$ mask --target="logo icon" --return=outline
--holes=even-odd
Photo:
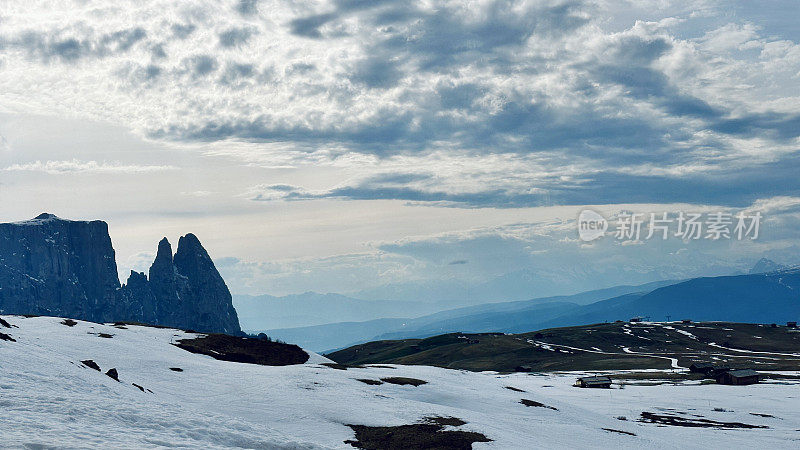
[[[608,228],[608,223],[606,219],[596,211],[590,210],[582,210],[578,217],[578,233],[581,240],[588,242],[603,237]]]

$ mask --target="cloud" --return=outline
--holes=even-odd
[[[230,28],[218,34],[219,36],[219,42],[222,47],[228,48],[237,47],[246,43],[255,32],[256,34],[256,30],[252,28]]]
[[[668,212],[673,219],[679,211],[704,213],[760,210],[764,216],[759,239],[710,241],[703,239],[686,242],[680,239],[642,239],[634,244],[613,238],[616,217],[622,212],[618,206],[610,205],[595,207],[609,219],[611,227],[608,235],[588,245],[579,240],[575,220],[580,209],[562,210],[540,221],[526,221],[496,226],[490,226],[370,243],[368,252],[319,258],[306,258],[263,262],[226,258],[224,264],[217,264],[221,272],[243,291],[280,294],[309,291],[349,293],[362,298],[379,299],[450,301],[463,305],[472,302],[499,300],[523,300],[542,296],[566,294],[624,284],[636,284],[659,280],[726,275],[746,272],[761,256],[771,256],[783,264],[798,264],[796,243],[800,222],[797,207],[799,198],[778,197],[760,199],[742,209],[727,209],[719,206],[675,205],[628,205],[627,211],[645,214]]]
[[[245,16],[253,15],[258,12],[258,0],[239,0],[236,9],[239,13]]]
[[[214,194],[215,194],[215,192],[203,190],[199,190],[197,191],[186,191],[179,193],[184,196],[185,196],[201,198],[210,196]]]
[[[315,15],[293,19],[290,23],[290,28],[292,33],[299,36],[311,38],[321,38],[322,34],[319,30],[320,27],[336,17],[334,14],[318,14],[320,15]]]
[[[183,65],[194,77],[202,77],[216,71],[219,65],[217,59],[210,55],[201,54],[203,55],[194,55],[183,60]]]
[[[401,72],[393,61],[380,58],[371,57],[357,63],[355,68],[352,72],[350,80],[357,83],[362,83],[371,88],[379,87],[384,88],[389,87],[397,83],[403,76],[403,72]]]
[[[190,7],[159,0],[135,3],[97,2],[91,11],[64,12],[43,2],[35,14],[5,16],[0,37],[4,50],[0,89],[29,112],[72,115],[126,126],[142,136],[192,148],[217,144],[232,148],[227,155],[260,167],[331,168],[340,172],[339,183],[322,187],[298,186],[289,194],[267,188],[260,198],[392,199],[460,207],[520,207],[559,203],[643,201],[680,201],[740,205],[775,195],[797,195],[799,184],[791,175],[800,147],[800,97],[791,89],[800,70],[800,47],[775,13],[738,7],[736,16],[723,14],[729,2],[619,3],[572,0],[490,0],[471,4],[455,1],[414,2],[337,0],[268,6],[254,1],[200,2]],[[391,183],[374,177],[391,172],[428,178]],[[502,158],[501,166],[472,167],[476,161],[490,162]]]
[[[170,28],[174,36],[180,39],[184,39],[188,37],[197,29],[196,25],[191,23],[183,24],[176,24],[171,24]]]
[[[158,172],[170,170],[177,170],[178,168],[174,166],[162,165],[132,165],[113,162],[81,161],[73,158],[73,160],[51,161],[37,161],[29,163],[15,164],[5,167],[2,171],[15,172],[41,172],[49,174],[64,174],[87,173],[112,174],[128,174]]]
[[[127,52],[137,43],[145,39],[147,33],[142,27],[134,27],[110,32],[98,35],[92,35],[77,37],[71,36],[67,30],[59,30],[49,33],[41,33],[33,31],[26,31],[8,41],[11,47],[24,49],[30,57],[37,57],[46,62],[56,58],[64,62],[70,63],[86,57],[102,58],[108,56]]]

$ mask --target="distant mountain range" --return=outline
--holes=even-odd
[[[771,272],[729,276],[698,278],[680,282],[668,281],[637,286],[624,286],[569,296],[543,298],[519,302],[505,302],[451,310],[411,319],[396,319],[355,323],[344,323],[289,329],[274,329],[265,331],[271,336],[294,342],[317,351],[331,350],[374,340],[417,338],[453,332],[495,332],[520,333],[538,329],[627,320],[633,316],[649,317],[655,320],[677,319],[710,320],[751,323],[785,322],[800,319],[800,269],[785,269]]]
[[[288,328],[320,325],[335,322],[358,322],[382,318],[397,318],[430,314],[441,309],[435,305],[425,302],[417,302],[362,300],[338,294],[322,294],[314,292],[277,297],[269,295],[233,295],[233,303],[238,313],[242,328],[247,331],[256,331],[274,328]]]
[[[380,319],[401,319],[397,323],[404,323],[410,319],[426,316],[439,320],[475,314],[523,309],[533,304],[551,302],[567,302],[579,304],[586,304],[636,290],[643,291],[673,283],[675,281],[660,281],[638,286],[620,286],[597,290],[566,296],[558,296],[511,302],[484,303],[472,306],[463,306],[453,309],[449,302],[365,300],[334,293],[324,294],[313,292],[283,296],[259,295],[233,295],[233,302],[243,329],[248,332],[288,328],[308,328],[339,322],[363,322]]]
[[[504,330],[527,331],[543,320],[554,319],[588,304],[612,297],[635,292],[643,293],[676,281],[661,281],[637,286],[620,286],[567,296],[548,297],[522,301],[492,303],[447,310],[415,318],[385,318],[361,322],[345,322],[303,327],[272,329],[264,330],[269,335],[290,342],[302,342],[302,346],[319,351],[334,349],[377,339],[397,339],[409,337],[421,337],[456,331],[466,331],[477,332]]]
[[[761,258],[761,259],[757,261],[755,265],[750,269],[749,273],[752,274],[766,273],[781,270],[787,269],[788,267],[777,263],[769,259],[765,258]]]
[[[584,304],[631,292],[629,286],[640,286],[637,290],[646,291],[676,282],[648,280],[690,279],[696,276],[687,275],[681,278],[671,278],[667,275],[636,268],[609,273],[608,268],[590,269],[573,267],[569,268],[533,269],[521,269],[481,284],[468,284],[454,280],[439,280],[435,282],[413,282],[385,285],[374,289],[347,294],[308,292],[284,296],[260,295],[234,295],[233,301],[245,330],[256,331],[317,326],[341,322],[362,322],[380,319],[395,318],[412,319],[450,310],[456,315],[473,314],[530,306],[530,299],[538,299],[535,303],[554,301]],[[732,275],[763,273],[787,268],[763,257],[750,270],[725,266],[712,266],[707,268],[708,276]],[[627,280],[619,287],[597,288],[615,280]],[[486,305],[505,305],[486,309]],[[680,270],[671,270],[667,273],[680,273]]]
[[[523,268],[496,277],[484,282],[475,284],[457,280],[412,281],[389,284],[370,289],[345,294],[350,297],[369,300],[400,301],[422,301],[432,304],[437,304],[440,310],[497,302],[524,301],[531,299],[564,295],[571,295],[593,290],[621,285],[639,285],[666,279],[688,279],[698,276],[696,271],[680,266],[656,269],[646,264],[638,265],[634,262],[624,267],[616,267],[611,265],[591,266],[583,266],[579,264],[563,264],[550,267]],[[734,265],[718,264],[705,265],[702,276],[715,276],[735,274],[743,268]]]

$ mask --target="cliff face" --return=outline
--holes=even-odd
[[[126,284],[120,287],[114,252],[106,223],[101,221],[75,221],[63,220],[49,214],[43,214],[30,221],[0,224],[0,312],[6,314],[27,314],[60,316],[97,322],[130,321],[210,332],[237,334],[241,331],[228,289],[207,253],[195,236],[191,234],[181,237],[174,261],[171,246],[165,237],[159,244],[157,256],[150,270],[150,279],[143,273],[132,272]]]
[[[50,214],[43,214],[30,221],[0,224],[0,310],[7,314],[23,314],[54,315],[98,321],[111,321],[119,307],[119,283],[114,252],[106,223],[101,221],[72,221],[62,220]]]
[[[213,326],[221,328],[225,333],[231,334],[241,332],[237,314],[232,304],[232,297],[223,279],[215,267],[210,257],[195,235],[189,233],[179,239],[178,248],[174,258],[174,263],[177,274],[186,280],[186,290],[178,290],[189,294],[189,317],[193,318],[195,329],[205,329]]]
[[[171,246],[166,237],[159,242],[157,255],[149,271],[149,282],[142,274],[133,272],[122,289],[124,297],[128,299],[125,303],[131,306],[130,316],[136,316],[141,311],[142,321],[179,328],[235,334],[241,333],[237,314],[232,305],[231,294],[208,254],[194,234],[188,234],[180,238],[177,251],[173,257]]]

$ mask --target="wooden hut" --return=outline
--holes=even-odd
[[[583,388],[610,388],[613,381],[609,378],[604,376],[593,376],[591,377],[581,377],[576,381],[575,386]]]
[[[721,373],[716,378],[717,383],[728,385],[746,385],[755,384],[759,382],[760,377],[759,373],[751,369],[742,369],[738,370],[732,370]]]
[[[699,362],[693,362],[689,367],[690,372],[695,373],[700,373],[704,375],[708,375],[710,373],[714,370],[714,366],[712,364]]]

